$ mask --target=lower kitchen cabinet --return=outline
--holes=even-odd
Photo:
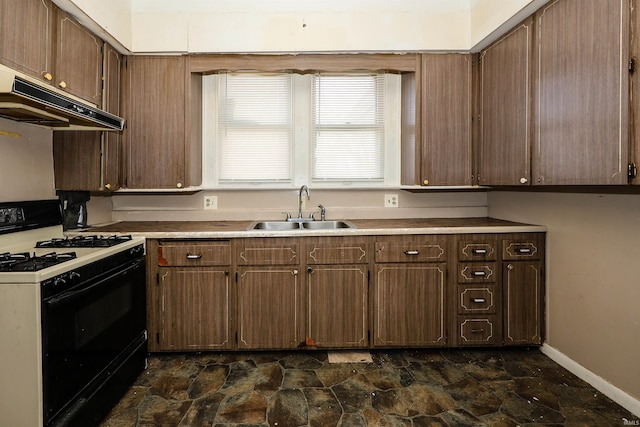
[[[299,243],[294,239],[269,239],[242,239],[237,241],[236,254],[236,262],[238,266],[236,277],[237,307],[237,345],[239,349],[296,349],[305,339],[304,331],[303,280],[300,271]]]
[[[544,232],[441,235],[352,236],[241,238],[225,240],[207,240],[151,239],[147,241],[148,311],[149,351],[267,350],[541,345],[544,338]]]
[[[309,344],[322,348],[362,348],[368,346],[368,326],[369,244],[362,239],[338,238],[340,239],[326,240],[307,245],[305,252],[306,256],[306,292],[307,298],[306,335],[309,339]]]
[[[544,323],[544,301],[543,270],[544,248],[541,235],[523,235],[518,239],[503,240],[503,265],[504,317],[504,345],[518,345],[541,344],[543,339]]]
[[[281,267],[239,267],[237,284],[238,312],[238,349],[293,349],[305,340],[303,329],[304,325],[302,302],[303,294],[299,271],[296,267],[285,266]]]
[[[232,292],[230,272],[231,264],[230,241],[194,240],[168,240],[147,240],[147,269],[149,280],[147,287],[149,344],[149,351],[182,351],[223,350],[233,348],[234,343],[231,337],[232,301]]]
[[[446,310],[445,300],[447,284],[447,242],[440,236],[388,236],[383,240],[375,241],[375,260],[373,306],[373,347],[445,346],[447,343],[445,314]]]
[[[228,269],[200,267],[165,268],[160,276],[159,290],[161,301],[161,310],[159,344],[162,349],[170,351],[211,350],[227,349],[231,348],[231,342],[229,334],[229,296],[230,286]]]
[[[445,298],[446,264],[438,263],[430,265],[411,265],[395,264],[376,266],[375,271],[374,300],[374,326],[373,347],[446,346],[445,321]]]

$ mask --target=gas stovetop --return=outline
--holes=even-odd
[[[7,252],[7,253],[0,254],[0,272],[17,272],[38,271],[76,258],[77,256],[75,252],[60,253],[52,252],[41,255],[32,254],[28,252],[16,253]]]
[[[132,240],[132,235],[111,235],[107,236],[97,235],[85,235],[81,236],[77,236],[61,238],[54,238],[47,240],[36,242],[36,248],[91,248],[110,247]]]

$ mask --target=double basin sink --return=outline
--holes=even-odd
[[[346,221],[341,221],[336,221],[264,221],[256,222],[250,225],[249,230],[256,230],[279,231],[296,230],[329,230],[342,229],[357,228]]]

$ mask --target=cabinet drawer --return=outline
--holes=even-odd
[[[496,260],[497,253],[496,246],[497,246],[496,242],[490,241],[460,241],[458,244],[458,259],[461,261],[473,261]]]
[[[440,262],[445,261],[447,257],[446,250],[446,242],[442,241],[435,241],[431,242],[375,242],[375,262],[382,263],[391,262],[395,263],[400,262]]]
[[[158,245],[158,266],[206,266],[227,265],[231,265],[231,251],[229,241],[224,242],[209,242],[205,243],[189,242],[179,242]]]
[[[496,289],[495,285],[487,285],[485,286],[475,286],[471,287],[467,286],[458,286],[458,314],[496,314]]]
[[[239,249],[237,260],[238,265],[295,265],[299,263],[298,253],[299,251],[297,244],[287,244],[283,245],[250,246]]]
[[[458,317],[459,343],[462,345],[492,345],[499,344],[499,338],[497,316],[485,316],[481,317]]]
[[[368,263],[369,259],[368,245],[365,243],[348,243],[337,245],[307,245],[305,251],[307,264],[363,264]]]
[[[479,283],[496,282],[497,267],[496,263],[458,263],[458,273],[457,277],[458,283]]]
[[[538,240],[534,239],[529,240],[527,239],[523,239],[519,240],[503,240],[503,260],[537,259],[538,259],[542,256],[541,251],[542,246]]]

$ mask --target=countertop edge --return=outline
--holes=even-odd
[[[137,232],[121,231],[116,234],[124,234],[151,239],[187,239],[192,238],[196,239],[207,238],[214,239],[237,238],[295,237],[326,236],[356,236],[389,235],[419,235],[442,234],[493,234],[539,232],[547,232],[547,227],[538,225],[514,225],[512,226],[462,226],[440,227],[366,228],[359,228],[328,230],[299,230],[277,231],[253,230],[213,231],[153,231]],[[99,230],[86,230],[81,234],[99,233]]]

